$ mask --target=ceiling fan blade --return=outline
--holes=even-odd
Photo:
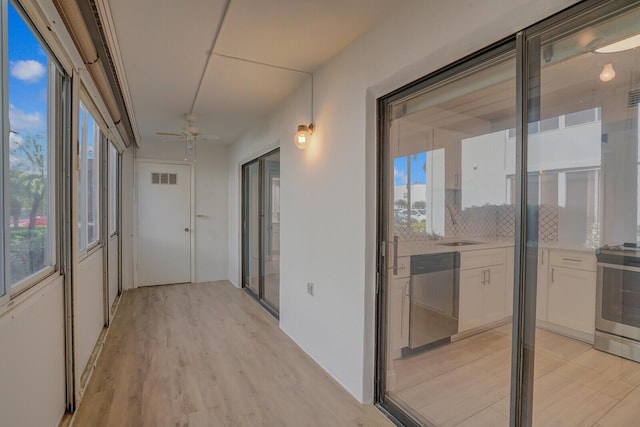
[[[157,135],[162,136],[173,136],[182,137],[183,135],[179,133],[163,132],[156,132]]]

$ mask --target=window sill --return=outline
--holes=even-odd
[[[36,282],[24,288],[23,290],[12,295],[6,295],[0,298],[0,318],[9,312],[13,310],[50,285],[54,283],[62,277],[62,276],[58,270],[53,270],[47,275],[41,278]]]
[[[95,242],[90,246],[79,254],[78,261],[80,263],[91,256],[93,254],[103,247],[102,242]]]

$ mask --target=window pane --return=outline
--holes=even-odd
[[[109,231],[110,235],[116,232],[117,222],[117,201],[116,197],[117,193],[117,161],[118,153],[114,146],[110,144],[109,157],[109,223]]]
[[[9,205],[8,233],[10,252],[6,265],[8,270],[8,282],[12,285],[54,263],[50,248],[53,243],[50,237],[49,211],[53,209],[49,193],[50,181],[53,177],[49,170],[51,150],[49,119],[50,90],[49,79],[51,66],[46,51],[11,2],[8,6],[8,49],[9,71],[8,79],[10,136],[9,141],[9,170],[5,203]]]
[[[81,252],[93,243],[99,240],[100,233],[99,228],[100,174],[100,141],[104,137],[94,118],[81,102],[80,107],[80,127],[79,131],[80,139],[79,162],[80,167],[79,174],[79,222],[78,226],[79,246]]]
[[[91,132],[87,142],[86,158],[87,182],[87,244],[90,245],[99,239],[99,178],[100,162],[99,164],[101,132],[95,121],[92,121],[90,128]]]

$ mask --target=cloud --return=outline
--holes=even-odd
[[[16,78],[30,83],[34,83],[41,79],[45,75],[46,71],[46,67],[38,61],[32,60],[20,60],[12,63],[11,68],[11,75]]]
[[[10,104],[9,109],[9,114],[10,130],[20,133],[38,132],[46,130],[45,121],[42,115],[38,112],[32,113],[27,113],[15,107],[14,105]]]
[[[407,178],[407,174],[405,170],[400,170],[396,168],[395,170],[394,168],[394,175],[395,181],[396,183],[401,182],[399,183],[405,182],[406,184]]]

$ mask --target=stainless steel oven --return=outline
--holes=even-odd
[[[598,266],[597,273],[596,318],[595,348],[640,362],[640,250],[636,244],[627,243],[619,246],[605,246],[597,251]]]

